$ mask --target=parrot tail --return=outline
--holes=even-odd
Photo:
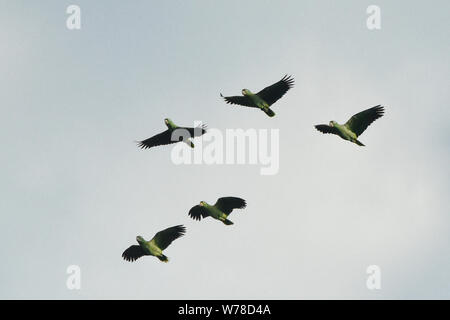
[[[275,116],[275,112],[269,108],[265,109],[263,109],[264,112],[270,117],[271,117]]]
[[[227,219],[221,221],[226,225],[233,225],[233,222]]]
[[[355,143],[360,146],[366,146],[364,144],[357,140],[355,140]]]
[[[160,261],[168,263],[167,262],[170,260],[163,254],[160,255],[162,256],[157,256],[157,257]]]

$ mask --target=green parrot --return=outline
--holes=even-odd
[[[235,209],[242,209],[246,207],[246,200],[236,197],[223,197],[218,199],[214,205],[210,205],[202,200],[199,205],[192,207],[189,212],[188,215],[195,220],[201,221],[201,219],[209,216],[215,219],[222,221],[226,225],[231,225],[234,223],[227,219],[230,213]]]
[[[316,125],[315,128],[319,131],[323,133],[328,133],[335,134],[341,137],[342,139],[350,141],[360,146],[364,146],[365,145],[356,139],[366,130],[369,125],[377,119],[383,116],[384,112],[384,107],[380,105],[376,106],[368,109],[354,115],[344,124],[342,125],[334,121],[330,121],[328,125],[324,124]]]
[[[258,108],[265,112],[269,117],[275,116],[275,112],[269,108],[278,100],[292,87],[294,83],[294,79],[289,76],[285,75],[281,80],[276,83],[265,88],[259,92],[255,94],[247,89],[242,89],[242,96],[232,96],[224,97],[221,92],[220,95],[228,104],[232,104],[256,108]]]
[[[132,262],[145,255],[156,256],[160,261],[165,262],[169,262],[168,258],[161,252],[165,249],[176,239],[184,235],[186,231],[185,227],[182,225],[178,225],[173,227],[168,228],[157,233],[155,235],[150,241],[146,241],[143,237],[137,235],[136,240],[139,245],[133,245],[128,248],[123,252],[122,257],[126,260]]]
[[[166,145],[182,141],[188,144],[190,147],[194,148],[194,144],[188,139],[195,137],[200,136],[206,133],[206,126],[204,125],[200,126],[196,128],[188,127],[180,127],[174,124],[169,118],[164,119],[165,123],[168,128],[167,130],[154,136],[142,141],[138,141],[138,146],[144,149],[150,148],[156,146],[162,145]],[[182,132],[181,130],[185,130],[189,134],[189,138],[183,139]],[[179,132],[179,139],[175,136],[172,138],[172,135],[175,131],[176,136]],[[175,130],[180,129],[180,132]]]

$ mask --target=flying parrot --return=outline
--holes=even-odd
[[[137,142],[139,147],[145,149],[161,145],[166,145],[182,141],[186,143],[191,147],[194,148],[194,143],[188,139],[206,134],[206,126],[204,125],[195,128],[189,127],[180,127],[174,124],[169,118],[164,119],[165,123],[168,128],[167,130],[145,140]]]
[[[209,216],[215,219],[222,221],[226,225],[231,225],[234,223],[227,219],[230,213],[235,209],[242,209],[246,207],[246,200],[236,197],[223,197],[218,199],[214,205],[210,205],[202,200],[199,205],[192,207],[189,212],[188,215],[195,220],[201,220],[201,219]]]
[[[182,225],[176,225],[178,226],[171,227],[156,233],[154,237],[150,241],[146,241],[143,237],[137,235],[136,240],[139,245],[133,245],[128,248],[123,252],[122,257],[126,260],[132,262],[145,255],[156,256],[160,261],[164,262],[168,262],[168,258],[161,252],[165,249],[176,239],[184,235],[186,231],[185,227]]]
[[[354,115],[344,124],[342,125],[334,121],[330,121],[328,126],[325,124],[315,125],[315,128],[319,131],[323,133],[329,133],[337,135],[341,137],[342,139],[350,141],[360,146],[364,146],[365,145],[356,139],[366,130],[369,125],[377,119],[383,116],[384,112],[384,107],[380,105],[376,106],[368,109]]]
[[[270,109],[270,106],[274,104],[278,100],[291,88],[292,88],[294,83],[294,79],[289,76],[285,75],[281,80],[265,88],[259,92],[255,94],[247,89],[242,89],[242,96],[232,96],[224,97],[221,92],[220,97],[221,95],[228,104],[232,104],[256,108],[258,108],[265,112],[269,117],[275,116],[274,111]]]

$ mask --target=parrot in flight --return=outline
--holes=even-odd
[[[161,145],[166,145],[182,141],[188,144],[190,147],[194,148],[194,143],[188,139],[195,137],[200,136],[206,133],[206,124],[195,128],[189,127],[180,127],[174,124],[169,118],[164,119],[166,125],[168,129],[145,140],[137,142],[139,147],[143,149],[147,149],[153,147]]]
[[[150,241],[146,241],[143,237],[137,235],[136,240],[139,245],[132,245],[123,252],[122,256],[124,260],[132,262],[143,256],[148,255],[157,257],[160,261],[165,262],[169,262],[168,258],[161,252],[165,249],[176,239],[184,235],[186,231],[185,227],[182,225],[176,225],[178,226],[171,227],[156,233],[154,237]]]
[[[360,146],[364,146],[364,144],[359,141],[358,138],[367,128],[370,124],[376,120],[384,115],[384,107],[380,105],[376,106],[368,109],[354,115],[344,124],[342,125],[334,121],[330,121],[329,125],[323,124],[315,125],[315,128],[319,131],[325,134],[326,133],[334,134],[339,136],[343,139],[354,143]]]
[[[230,213],[235,209],[242,209],[246,207],[246,202],[244,199],[236,197],[223,197],[218,199],[214,205],[211,205],[203,201],[201,201],[199,205],[192,207],[189,212],[188,215],[195,220],[201,220],[201,219],[209,216],[222,222],[226,225],[231,225],[234,223],[227,219]]]
[[[220,95],[228,104],[232,104],[244,106],[249,107],[258,108],[265,112],[269,117],[275,116],[275,112],[269,108],[284,95],[289,89],[293,87],[294,79],[290,76],[285,75],[281,80],[265,88],[257,93],[253,93],[247,89],[242,89],[242,96],[223,96],[221,92]]]

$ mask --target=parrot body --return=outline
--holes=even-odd
[[[246,95],[253,103],[255,105],[263,111],[269,116],[271,117],[275,116],[275,112],[272,110],[271,110],[269,105],[266,101],[261,98],[256,94],[252,93],[250,90],[246,89],[244,89],[245,93],[245,97]]]
[[[333,126],[335,127],[338,132],[338,134],[342,139],[347,140],[351,142],[355,143],[361,146],[365,146],[361,142],[357,140],[357,135],[346,127],[345,125],[341,125],[335,122],[334,122]]]
[[[147,255],[155,256],[156,257],[162,261],[166,262],[168,261],[167,257],[163,254],[161,249],[157,246],[154,240],[147,241],[143,238],[141,237],[136,239],[142,249],[145,253]]]
[[[208,212],[211,217],[218,220],[223,222],[224,224],[229,225],[233,224],[234,223],[227,219],[227,217],[229,215],[226,214],[216,207],[207,203],[202,201],[201,204]]]

